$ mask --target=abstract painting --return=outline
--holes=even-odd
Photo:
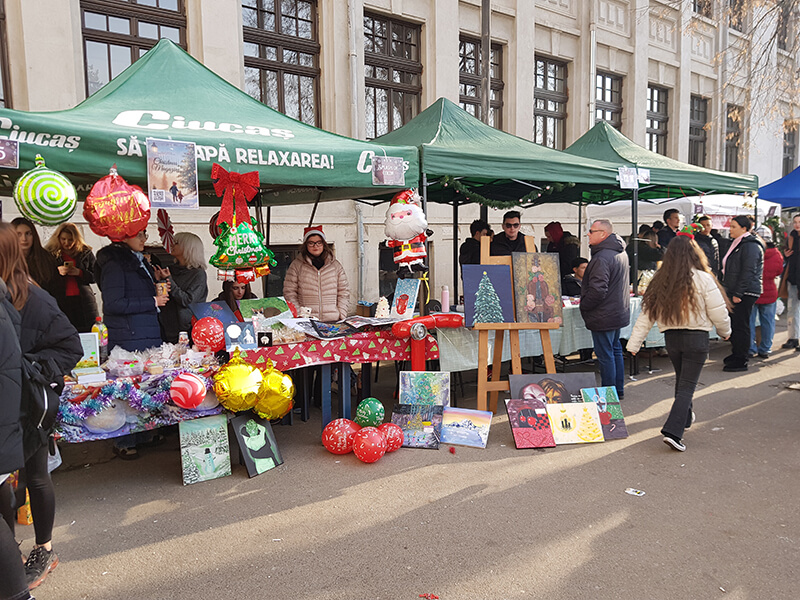
[[[398,402],[402,404],[431,405],[450,406],[450,372],[442,372],[402,371],[400,373]]]
[[[179,429],[183,482],[186,485],[231,475],[231,469],[227,422],[227,416],[223,414],[210,416],[188,421],[179,422]]]
[[[584,402],[580,389],[593,387],[597,385],[595,374],[588,372],[574,373],[537,374],[509,375],[510,398],[541,399],[548,403]]]
[[[284,463],[277,445],[273,431],[268,420],[261,418],[250,412],[236,416],[231,421],[231,425],[236,436],[244,463],[251,478]]]
[[[506,399],[506,409],[515,444],[517,449],[554,447],[556,445],[553,436],[545,402],[534,399]]]
[[[599,416],[605,440],[627,438],[629,434],[626,427],[620,401],[618,397],[616,387],[610,385],[609,387],[587,388],[581,390],[584,401],[596,403],[598,407]]]
[[[444,406],[432,406],[399,404],[394,407],[392,414],[391,422],[401,427],[404,437],[403,447],[415,448],[438,449],[441,438],[442,421]]]
[[[558,253],[512,253],[512,260],[516,319],[517,323],[562,323],[561,283]]]
[[[479,448],[486,448],[493,412],[467,409],[446,407],[443,412],[441,443],[456,445],[461,445]]]
[[[600,442],[604,440],[596,403],[588,403],[547,404],[546,408],[550,422],[556,445]]]
[[[477,323],[493,323],[514,322],[514,308],[512,298],[511,273],[508,265],[463,265],[462,274],[464,285],[464,296],[465,326],[472,327]]]

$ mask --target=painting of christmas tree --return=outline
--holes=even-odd
[[[463,265],[462,270],[464,286],[465,324],[470,327],[477,323],[505,323],[514,321],[514,309],[511,290],[511,275],[509,267],[505,265]]]
[[[624,419],[620,401],[615,386],[607,386],[609,387],[587,388],[581,389],[582,398],[584,402],[592,402],[597,404],[600,420],[602,427],[605,440],[616,439],[623,439],[628,437],[628,433]]]
[[[446,407],[450,405],[450,372],[401,371],[399,379],[399,390],[398,399],[400,404],[439,405]]]
[[[417,448],[438,449],[441,438],[443,411],[444,406],[434,406],[399,404],[393,408],[391,422],[401,427],[404,437],[403,447]]]
[[[604,440],[596,403],[564,403],[562,404],[546,404],[546,408],[556,445],[582,443],[603,442]]]

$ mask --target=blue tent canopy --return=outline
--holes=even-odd
[[[800,166],[785,176],[769,184],[759,188],[758,194],[759,198],[779,203],[783,208],[796,207],[800,207]]]

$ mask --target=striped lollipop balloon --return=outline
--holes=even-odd
[[[62,174],[56,171],[46,168],[44,160],[41,155],[36,155],[35,162],[35,168],[25,173],[16,183],[13,193],[13,197],[18,209],[22,215],[34,222],[43,225],[56,225],[69,220],[76,209],[77,192],[71,182]]]
[[[191,373],[182,373],[175,377],[170,387],[170,396],[172,400],[177,406],[187,409],[193,409],[203,402],[206,395],[206,386],[204,382],[198,375]]]

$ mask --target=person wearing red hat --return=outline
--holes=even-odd
[[[303,307],[310,307],[312,317],[324,321],[338,321],[348,316],[350,298],[349,285],[343,266],[335,258],[327,242],[322,226],[305,227],[300,255],[289,265],[284,281],[283,293],[286,300],[298,308]]]

